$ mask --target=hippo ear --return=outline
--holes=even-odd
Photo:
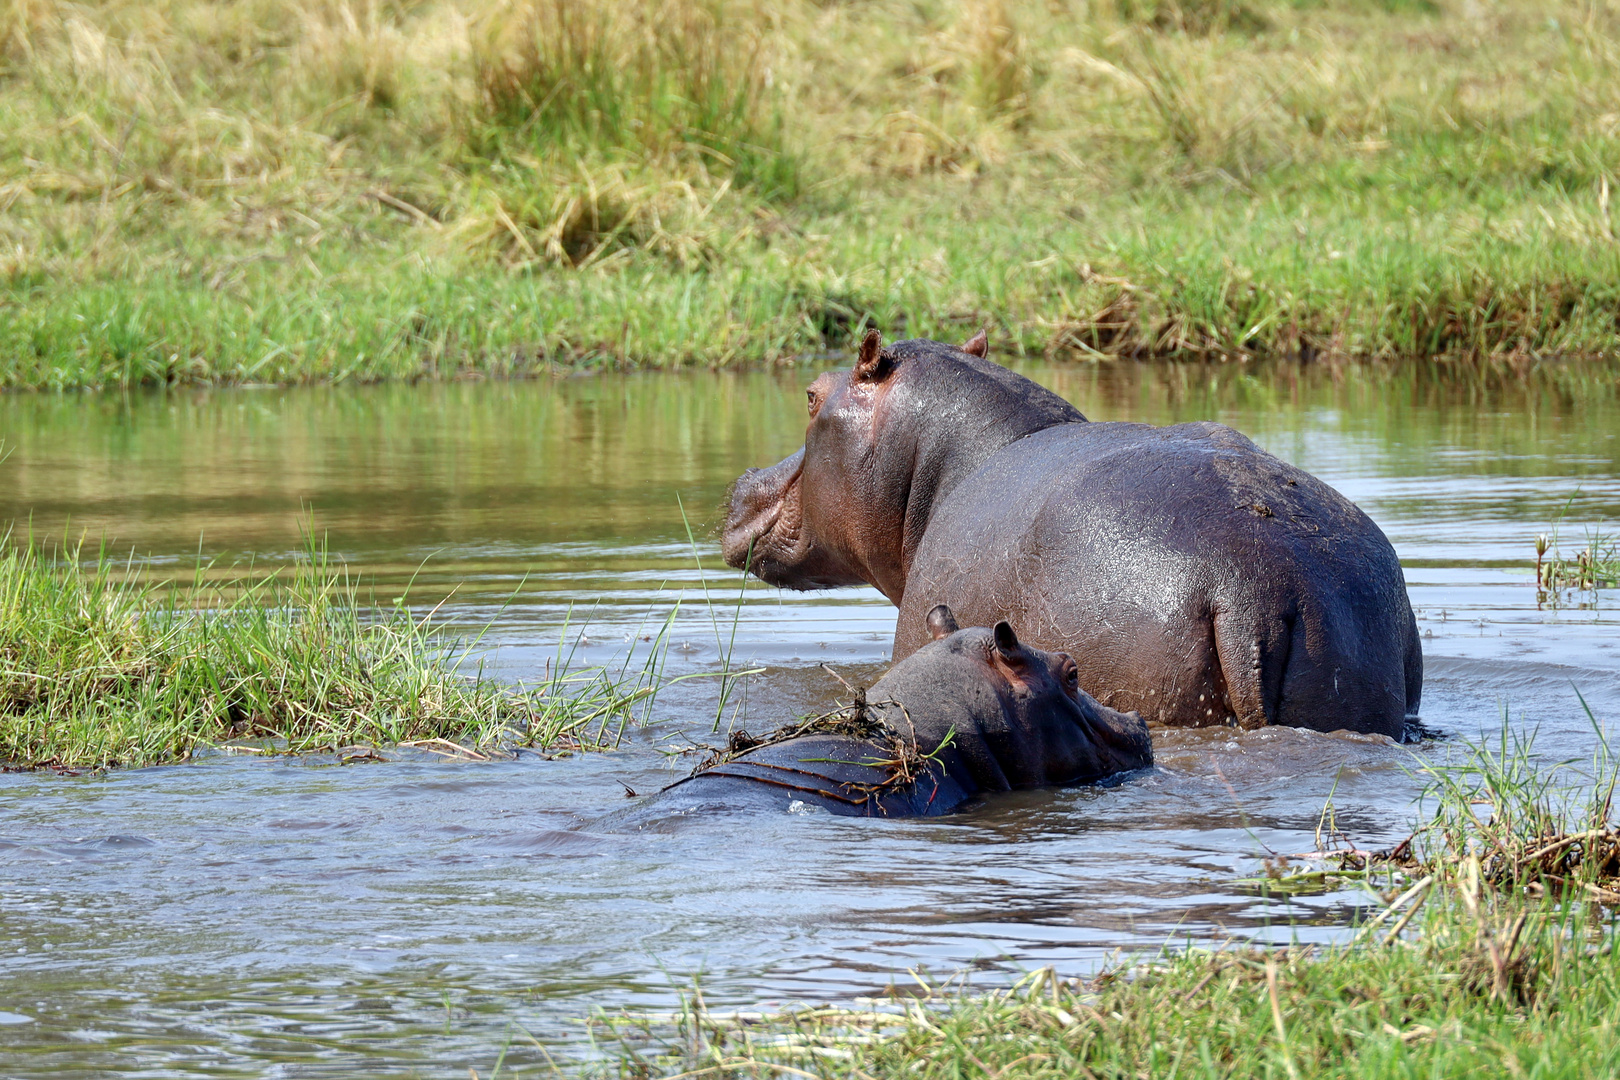
[[[959,627],[956,619],[948,606],[944,604],[938,604],[928,612],[926,618],[926,624],[931,634],[932,639],[937,641],[957,631]]]
[[[1010,624],[1004,620],[996,623],[993,629],[994,640],[997,648],[1005,657],[1019,652],[1020,644]]]
[[[881,332],[874,328],[868,330],[862,341],[854,368],[854,378],[857,382],[864,381],[874,381],[883,377],[892,369],[892,362],[883,354]]]
[[[980,358],[986,358],[988,350],[988,342],[987,331],[981,328],[977,333],[960,347],[962,351]]]

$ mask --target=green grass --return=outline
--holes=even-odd
[[[899,987],[892,1001],[770,1015],[711,1013],[697,994],[677,1014],[599,1016],[596,1029],[615,1055],[606,1071],[622,1075],[983,1078],[1154,1077],[1607,1077],[1620,1068],[1620,958],[1615,920],[1620,840],[1612,821],[1612,796],[1620,773],[1602,730],[1591,767],[1538,765],[1531,745],[1504,728],[1499,744],[1464,745],[1446,761],[1428,766],[1432,815],[1392,857],[1314,886],[1339,889],[1351,878],[1381,891],[1369,897],[1377,914],[1363,922],[1350,945],[1327,948],[1173,948],[1113,965],[1089,981],[1060,980],[1043,968],[1004,992]]]
[[[1579,906],[1469,915],[1458,905],[1426,920],[1420,933],[1399,945],[1367,944],[1350,949],[1182,950],[1080,986],[1038,971],[1010,993],[927,995],[901,1010],[835,1009],[742,1022],[692,1006],[676,1022],[670,1054],[621,1061],[623,1075],[650,1075],[977,1078],[1298,1077],[1607,1077],[1620,1067],[1620,971],[1606,919],[1595,926]],[[629,1025],[615,1024],[626,1045],[637,1039]]]
[[[353,585],[317,545],[288,573],[209,582],[200,571],[193,587],[160,589],[106,557],[81,561],[82,551],[67,547],[56,560],[30,541],[0,550],[0,767],[69,769],[149,765],[181,761],[210,746],[263,754],[327,751],[364,754],[366,749],[410,742],[453,755],[478,757],[523,746],[558,753],[616,745],[637,706],[649,709],[660,682],[663,635],[659,634],[641,669],[572,668],[563,649],[537,683],[514,688],[464,673],[477,641],[445,639],[400,603],[382,614],[365,610]]]
[[[1541,534],[1536,538],[1538,600],[1557,604],[1572,592],[1595,592],[1600,588],[1620,586],[1620,541],[1603,531],[1601,525],[1586,529],[1583,543],[1570,555],[1565,555],[1560,546],[1556,527],[1551,536]]]
[[[0,386],[57,388],[175,382],[275,382],[518,373],[555,363],[669,366],[791,360],[845,347],[867,319],[893,334],[963,337],[989,323],[1002,354],[1368,357],[1528,365],[1547,358],[1620,356],[1620,257],[1612,204],[1620,192],[1620,14],[1611,5],[1280,0],[864,0],[608,0],[583,7],[556,0],[119,0],[82,7],[57,0],[5,0],[0,26]]]

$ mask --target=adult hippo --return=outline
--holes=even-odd
[[[598,822],[596,827],[621,828],[667,817],[726,808],[786,810],[796,802],[844,815],[902,817],[948,814],[981,793],[1087,783],[1153,764],[1151,740],[1143,719],[1104,707],[1079,688],[1074,659],[1022,646],[1009,624],[959,630],[948,607],[931,610],[924,623],[931,639],[878,680],[850,710],[783,729],[782,736],[707,765],[641,803]]]
[[[1033,644],[1074,654],[1081,683],[1103,703],[1171,726],[1275,724],[1402,736],[1420,701],[1423,657],[1396,553],[1378,527],[1345,497],[1224,425],[1202,422],[1160,428],[1138,423],[1092,422],[1056,394],[987,360],[983,333],[959,348],[923,339],[884,346],[873,331],[863,340],[853,371],[824,374],[811,385],[805,447],[772,468],[748,471],[733,487],[722,543],[727,561],[781,587],[806,589],[871,583],[899,607],[893,658],[902,660],[929,638],[923,615],[943,601],[967,624],[1013,620]]]

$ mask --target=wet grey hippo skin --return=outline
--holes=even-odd
[[[1206,422],[1168,426],[1090,421],[1060,397],[986,359],[984,334],[960,348],[922,339],[883,346],[874,331],[864,341],[853,371],[825,374],[811,385],[805,448],[774,467],[747,472],[734,486],[722,539],[727,560],[773,584],[802,590],[870,582],[900,608],[893,657],[901,660],[929,639],[923,616],[935,603],[947,603],[965,624],[1011,620],[1030,643],[1074,654],[1083,686],[1106,705],[1173,726],[1276,724],[1401,736],[1420,703],[1423,658],[1401,568],[1388,539],[1364,513],[1325,483],[1265,452],[1232,428]]]
[[[1073,659],[1023,646],[1009,627],[958,629],[949,609],[940,606],[925,619],[930,639],[866,691],[869,711],[928,758],[913,758],[915,780],[898,784],[891,765],[896,756],[892,740],[816,733],[758,747],[697,773],[595,824],[599,829],[621,829],[664,818],[725,808],[786,810],[795,801],[842,815],[898,817],[946,815],[981,793],[1092,782],[1152,764],[1151,740],[1142,718],[1103,707],[1078,687]]]

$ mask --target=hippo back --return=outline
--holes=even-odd
[[[945,815],[961,808],[975,795],[970,778],[949,753],[919,761],[910,783],[896,776],[892,752],[872,740],[833,735],[809,735],[756,748],[703,769],[638,804],[601,819],[592,827],[611,831],[643,827],[652,822],[699,813],[822,810],[839,816],[908,817]]]
[[[1280,724],[1400,735],[1421,691],[1421,652],[1399,562],[1383,533],[1362,511],[1325,483],[1265,452],[1233,429],[1207,422],[1158,429],[1141,424],[1089,423],[1047,428],[1009,446],[956,488],[937,510],[911,571],[897,630],[897,658],[927,641],[921,601],[948,603],[966,620],[1012,617],[1039,646],[1070,651],[1081,665],[1081,682],[1103,703],[1169,724]]]

